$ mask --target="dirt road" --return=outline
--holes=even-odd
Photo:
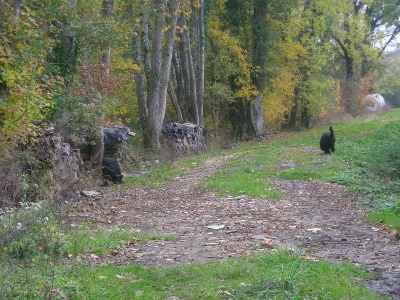
[[[363,220],[364,210],[353,203],[347,194],[345,187],[313,180],[302,181],[275,180],[271,181],[283,196],[280,200],[257,199],[245,196],[237,197],[220,197],[211,191],[197,188],[198,184],[226,164],[233,156],[227,156],[208,159],[204,165],[186,170],[185,175],[160,188],[152,189],[142,187],[109,193],[95,198],[85,198],[76,204],[75,210],[69,214],[69,220],[76,223],[84,221],[107,228],[126,227],[141,233],[175,237],[177,239],[140,242],[133,241],[124,250],[93,258],[96,262],[107,262],[119,265],[134,264],[141,264],[149,266],[169,266],[204,262],[212,260],[241,256],[270,249],[291,249],[298,251],[309,259],[323,259],[330,262],[348,261],[381,274],[367,286],[376,292],[400,300],[400,244],[391,232],[377,225]]]

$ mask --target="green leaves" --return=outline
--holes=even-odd
[[[11,140],[18,136],[21,141],[26,141],[29,136],[35,136],[33,122],[42,120],[46,109],[51,108],[53,104],[53,98],[62,82],[58,77],[48,76],[47,69],[48,69],[47,56],[51,48],[55,43],[55,39],[51,36],[55,31],[51,24],[54,19],[50,14],[44,14],[43,10],[35,10],[37,3],[31,1],[30,5],[22,6],[19,17],[15,17],[11,11],[4,11],[1,17],[10,21],[3,26],[0,50],[0,64],[2,71],[0,75],[0,81],[6,88],[0,94],[4,95],[0,105],[0,121],[3,125],[1,139],[6,140]]]

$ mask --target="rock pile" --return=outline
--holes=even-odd
[[[169,146],[180,154],[188,154],[193,151],[198,151],[206,146],[206,130],[202,127],[198,125],[191,123],[183,123],[175,122],[173,123],[167,123],[163,124],[162,129],[162,134],[166,141]]]

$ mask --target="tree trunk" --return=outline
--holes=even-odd
[[[198,101],[199,125],[204,127],[204,113],[203,115],[204,107],[204,85],[205,79],[204,75],[205,71],[205,39],[204,16],[204,1],[200,0],[199,15],[198,21],[199,23],[199,54],[198,61],[199,59],[198,68],[198,96],[197,101]]]
[[[145,147],[149,147],[150,143],[147,129],[148,125],[148,106],[147,102],[148,96],[146,92],[148,79],[150,74],[151,65],[149,55],[149,32],[148,15],[143,13],[140,30],[134,32],[131,45],[132,49],[132,60],[141,70],[134,73],[139,116],[139,125],[143,135],[143,143]],[[130,5],[128,8],[128,14],[132,20],[136,19]]]
[[[149,79],[147,84],[148,104],[148,116],[147,133],[149,137],[150,148],[159,148],[159,136],[160,134],[158,130],[159,126],[158,123],[159,115],[161,112],[159,95],[161,82],[162,52],[162,46],[164,22],[165,22],[163,8],[163,1],[157,0],[156,1],[155,7],[157,11],[153,35],[151,54],[151,67]]]
[[[192,96],[190,66],[189,67],[190,62],[189,57],[188,50],[190,46],[189,42],[187,41],[187,37],[186,30],[180,32],[179,37],[180,37],[179,50],[179,58],[181,67],[182,81],[182,85],[181,89],[182,93],[181,95],[185,104],[185,110],[186,114],[184,116],[184,120],[193,122],[193,113],[197,110],[193,106],[197,104],[192,102]],[[179,25],[182,29],[187,26],[184,13],[179,15]]]
[[[251,102],[250,109],[250,116],[252,125],[254,132],[257,137],[262,136],[264,133],[264,122],[262,105],[263,101],[263,94],[260,92],[257,96],[253,97],[253,101]]]
[[[97,178],[101,178],[102,174],[102,162],[104,151],[104,140],[103,129],[100,125],[98,136],[96,138],[92,139],[90,147],[90,154],[91,162],[90,160],[92,171],[93,169],[94,174]]]
[[[173,61],[174,69],[174,81],[172,86],[176,89],[176,94],[178,98],[179,106],[183,119],[194,123],[203,126],[204,122],[203,110],[204,104],[204,58],[205,54],[204,12],[203,1],[201,0],[198,5],[192,4],[192,12],[188,21],[186,13],[180,13],[178,20],[178,26],[183,29],[179,33],[179,40],[176,44]],[[174,96],[171,90],[170,97]]]
[[[147,105],[147,98],[145,82],[145,74],[142,72],[135,72],[134,77],[135,78],[136,92],[138,104],[139,118],[140,128],[143,133],[143,141],[144,145],[149,145],[149,141],[146,129],[147,129],[148,112]],[[139,67],[143,67],[143,62],[140,47],[139,35],[133,35],[132,44],[132,59]]]
[[[179,52],[177,47],[177,43],[175,42],[172,61],[173,65],[173,70],[172,74],[173,76],[171,80],[172,81],[171,85],[170,96],[172,98],[171,92],[175,94],[177,98],[178,105],[175,109],[180,110],[176,112],[178,116],[181,115],[183,120],[189,120],[189,113],[187,107],[185,81],[182,68],[182,64],[179,56]]]
[[[18,20],[20,16],[21,11],[21,7],[24,2],[24,0],[15,0],[13,1],[14,15],[14,20]]]
[[[256,136],[262,136],[264,133],[264,124],[262,104],[263,100],[263,92],[265,85],[265,68],[267,49],[267,36],[268,31],[266,19],[268,0],[255,0],[254,4],[253,29],[253,65],[257,68],[259,68],[259,72],[253,76],[253,82],[258,91],[258,95],[253,98],[250,104],[250,112],[251,122]]]
[[[192,109],[192,122],[198,125],[199,124],[199,120],[198,99],[198,93],[196,81],[196,77],[194,64],[194,60],[189,38],[187,35],[186,41],[187,43],[186,48],[185,46],[188,55],[190,83],[189,87],[190,89],[190,101]]]
[[[163,56],[163,48],[162,50],[164,27],[165,20],[163,14],[157,13],[153,35],[151,59],[151,67],[150,76],[147,89],[148,99],[148,119],[147,130],[149,138],[150,147],[156,149],[160,147],[160,136],[162,124],[165,115],[167,90],[169,80],[172,57],[173,45],[178,14],[179,4],[178,0],[172,0],[170,3],[170,17],[168,30],[166,32],[165,50]],[[159,11],[162,11],[164,1],[158,0],[156,2],[156,7]]]
[[[176,31],[176,27],[178,15],[178,12],[180,4],[178,0],[172,0],[170,4],[170,11],[171,17],[169,25],[170,26],[167,32],[166,40],[165,53],[163,59],[161,78],[161,82],[159,94],[160,108],[160,113],[158,117],[158,133],[161,133],[162,124],[164,120],[166,108],[167,91],[170,78],[172,58],[173,53],[174,41]]]
[[[102,58],[101,58],[104,74],[105,76],[109,76],[110,74],[111,51],[111,46],[107,42],[103,49]],[[107,19],[111,17],[111,15],[113,8],[113,0],[103,0],[102,7],[102,14],[106,21],[107,23]]]
[[[184,121],[181,109],[180,108],[178,98],[172,85],[170,81],[168,84],[168,93],[170,97],[176,113],[177,115],[177,120],[180,122]]]

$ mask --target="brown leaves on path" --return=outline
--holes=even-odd
[[[94,226],[109,228],[121,226],[141,233],[174,238],[128,243],[125,249],[107,255],[96,257],[95,262],[112,263],[119,265],[138,264],[149,266],[168,266],[204,262],[212,260],[243,256],[249,254],[272,249],[292,249],[300,252],[310,259],[323,259],[331,262],[348,261],[372,270],[380,270],[392,280],[400,273],[400,243],[389,232],[375,224],[363,220],[364,210],[352,202],[343,186],[313,180],[303,181],[275,180],[271,181],[283,196],[281,200],[269,200],[246,197],[219,197],[213,191],[200,189],[197,186],[219,169],[223,168],[233,156],[209,158],[202,166],[186,170],[185,176],[175,178],[170,184],[154,189],[140,187],[108,193],[94,199],[85,198],[75,204],[75,210],[67,215],[70,222],[88,222]],[[395,285],[388,289],[387,294],[400,293],[400,285]],[[382,284],[378,289],[382,290]]]

